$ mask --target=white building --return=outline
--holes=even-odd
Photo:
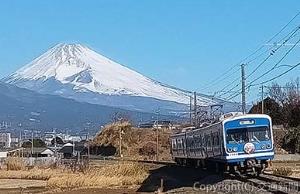
[[[6,158],[8,154],[8,151],[4,150],[0,150],[0,160],[2,158]]]
[[[11,138],[11,133],[6,132],[2,132],[1,134],[0,132],[0,145],[1,147],[10,148],[11,146],[12,139]]]

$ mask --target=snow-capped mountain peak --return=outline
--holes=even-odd
[[[119,96],[146,97],[155,99],[183,104],[188,104],[190,93],[182,90],[165,85],[153,80],[114,61],[97,53],[89,48],[80,44],[58,44],[34,60],[5,79],[4,81],[22,87],[44,93],[56,94],[72,98],[77,99],[76,95],[81,94],[94,93],[87,101],[91,101],[98,104],[99,98],[95,94],[107,96]],[[199,96],[198,101],[198,105],[208,105],[216,102],[204,96]],[[109,98],[105,98],[107,104],[112,103]]]

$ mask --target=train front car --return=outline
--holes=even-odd
[[[230,118],[223,121],[224,144],[225,150],[225,157],[226,163],[230,169],[243,174],[250,172],[254,173],[258,176],[267,166],[269,161],[274,158],[274,150],[273,143],[272,124],[270,116],[259,114],[247,114],[241,116]]]

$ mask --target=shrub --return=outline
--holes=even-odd
[[[300,153],[300,127],[295,127],[297,128],[290,128],[285,136],[283,140],[283,144],[282,147],[286,150],[292,153]]]
[[[156,144],[152,142],[147,142],[147,144],[146,144],[139,149],[139,155],[147,156],[149,157],[153,157],[156,153]]]

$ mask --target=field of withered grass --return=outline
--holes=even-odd
[[[23,164],[14,164],[15,168],[10,167],[12,166],[7,165],[7,169],[0,170],[0,179],[18,179],[39,180],[43,180],[47,181],[47,187],[51,189],[67,189],[90,188],[101,188],[124,187],[134,187],[139,185],[148,177],[149,173],[149,169],[142,164],[130,162],[120,161],[120,162],[104,166],[98,167],[92,167],[88,168],[83,171],[77,171],[75,172],[69,169],[61,168],[40,168],[36,167],[31,169],[18,168]]]
[[[106,166],[98,168],[91,168],[84,172],[78,173],[64,173],[58,176],[51,177],[48,181],[48,186],[51,188],[60,188],[64,189],[73,188],[102,188],[113,187],[132,186],[136,186],[140,184],[147,178],[148,174],[148,169],[141,164],[136,163],[124,162],[119,162],[121,163]]]

